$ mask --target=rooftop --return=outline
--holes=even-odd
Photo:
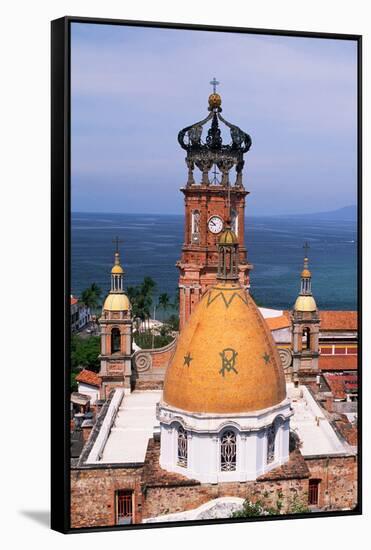
[[[303,456],[326,455],[324,456],[342,454],[352,452],[348,445],[343,443],[339,438],[330,423],[325,412],[316,401],[306,386],[301,386],[295,389],[292,384],[288,384],[287,389],[294,413],[290,421],[290,427],[298,436],[302,444],[300,450]]]
[[[83,383],[94,386],[100,387],[101,383],[101,378],[94,372],[87,369],[83,369],[76,377],[76,381],[82,383]]]
[[[153,435],[154,427],[159,424],[156,419],[156,404],[160,399],[162,391],[158,390],[134,392],[124,396],[120,404],[106,443],[103,450],[102,457],[100,462],[105,463],[137,463],[144,462],[148,441]]]
[[[357,311],[340,311],[332,310],[330,311],[320,311],[321,329],[323,331],[330,330],[328,331],[334,330],[357,331],[357,322],[358,318]]]
[[[353,370],[357,370],[358,360],[357,355],[321,355],[319,358],[319,368],[323,371],[334,371]]]
[[[325,380],[329,387],[335,399],[346,399],[348,393],[352,393],[358,389],[357,377],[357,373],[348,375],[342,375],[335,373],[328,373],[324,375]]]

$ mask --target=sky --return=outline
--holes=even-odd
[[[357,46],[355,41],[345,40],[258,35],[186,30],[160,29],[73,23],[71,34],[71,162],[72,210],[76,212],[125,212],[183,214],[183,195],[179,191],[187,179],[185,156],[177,141],[178,131],[208,116],[208,96],[212,90],[210,82],[214,76],[218,79],[224,117],[251,135],[252,147],[245,157],[244,184],[249,193],[246,210],[249,215],[297,214],[332,210],[356,203],[357,173]]]

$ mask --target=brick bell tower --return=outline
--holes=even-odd
[[[112,389],[116,387],[125,387],[125,393],[130,393],[131,389],[132,369],[132,357],[133,353],[132,344],[132,308],[128,297],[124,291],[124,271],[121,265],[118,247],[119,240],[116,238],[116,247],[114,264],[111,270],[111,289],[105,300],[99,322],[101,333],[101,341],[100,370],[99,375],[102,379],[101,392],[101,399],[107,399]]]
[[[211,83],[214,91],[209,97],[209,115],[202,120],[181,130],[178,135],[178,143],[187,152],[185,160],[188,168],[188,177],[186,186],[181,188],[185,202],[185,222],[184,241],[181,257],[177,264],[180,273],[179,282],[180,330],[184,326],[196,305],[205,291],[216,282],[218,255],[217,245],[219,236],[225,226],[227,220],[230,216],[231,226],[238,237],[239,245],[239,262],[238,267],[239,279],[244,288],[249,289],[249,271],[253,266],[248,263],[244,237],[245,198],[248,194],[243,185],[242,174],[244,163],[243,155],[251,148],[251,137],[238,127],[225,120],[221,114],[221,97],[216,91],[216,87],[219,83],[214,79]],[[222,130],[219,123],[223,124],[223,130],[229,132],[231,140],[228,144],[223,143]],[[194,170],[196,166],[200,172],[200,181],[195,181]],[[231,182],[231,171],[235,166],[235,176]],[[204,129],[207,136],[203,140]],[[211,121],[210,128],[205,129]]]
[[[294,383],[305,382],[307,383],[315,381],[316,377],[320,373],[318,364],[319,356],[319,342],[320,320],[319,312],[314,298],[312,294],[311,282],[312,276],[309,267],[309,261],[307,253],[309,247],[306,242],[304,246],[306,252],[304,259],[304,265],[301,274],[301,282],[300,293],[296,300],[291,314],[292,328],[292,343],[293,357],[292,376]]]

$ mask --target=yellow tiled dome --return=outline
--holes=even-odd
[[[311,273],[309,269],[306,268],[302,270],[301,275],[302,278],[309,278],[311,277]]]
[[[299,311],[305,312],[309,312],[316,311],[317,308],[316,303],[312,295],[299,295],[296,301],[294,306],[294,310]]]
[[[280,403],[286,396],[285,381],[281,362],[269,329],[253,300],[237,282],[228,282],[222,281],[204,295],[180,335],[174,357],[167,371],[164,384],[163,401],[167,404],[185,411],[211,413],[240,413],[264,409]]]
[[[129,299],[127,295],[123,293],[110,293],[107,297],[105,301],[103,306],[103,310],[110,311],[126,311],[130,309],[131,305]]]
[[[123,274],[124,272],[123,267],[122,269],[121,265],[114,265],[111,270],[111,273],[114,274]]]

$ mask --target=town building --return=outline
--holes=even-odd
[[[77,332],[82,329],[90,322],[91,318],[90,308],[89,308],[72,295],[70,297],[70,316],[71,332]]]

